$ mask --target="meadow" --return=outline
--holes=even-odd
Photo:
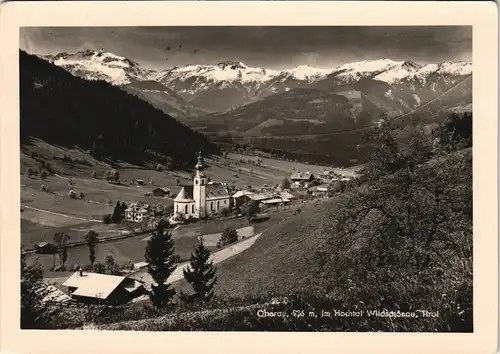
[[[181,184],[191,183],[191,173],[187,171],[158,171],[153,165],[137,166],[117,161],[112,166],[96,160],[81,150],[56,147],[37,141],[21,152],[22,173],[20,178],[21,188],[21,244],[28,249],[41,241],[52,242],[56,232],[66,232],[70,237],[70,242],[82,241],[89,230],[98,232],[100,240],[130,232],[130,226],[102,223],[103,215],[112,214],[117,201],[128,203],[140,201],[152,204],[173,205],[173,198],[181,190]],[[226,157],[216,156],[206,158],[206,173],[212,181],[222,181],[235,188],[245,188],[279,184],[294,171],[304,171],[319,172],[325,167],[263,158],[259,164],[257,157],[230,153]],[[188,259],[199,236],[207,235],[207,246],[215,251],[218,236],[225,228],[245,229],[242,234],[246,237],[253,233],[261,232],[292,214],[292,210],[283,210],[272,211],[270,216],[253,222],[253,232],[249,231],[250,222],[244,217],[234,219],[206,221],[180,226],[173,231],[177,254],[183,259]],[[144,250],[149,233],[117,240],[100,242],[96,249],[96,262],[104,262],[105,256],[112,255],[120,265],[140,262],[144,260]],[[43,266],[46,277],[59,278],[67,273],[49,271],[54,263],[59,264],[58,256],[33,254],[28,257],[28,263],[37,262]],[[75,264],[84,265],[89,263],[89,253],[86,244],[68,248],[67,268],[72,268]],[[44,156],[45,164],[49,163],[52,173],[43,181],[37,176],[28,177],[27,168],[36,169],[35,159]],[[171,190],[171,197],[148,197],[144,195],[158,186],[166,187]],[[104,179],[104,173],[114,167],[120,174],[120,184],[113,184]],[[131,180],[143,180],[144,185],[131,184]],[[76,193],[77,198],[70,198],[68,194],[71,189]],[[42,184],[49,188],[50,193],[41,190]],[[193,165],[197,159],[193,156]],[[80,192],[85,195],[80,199]]]

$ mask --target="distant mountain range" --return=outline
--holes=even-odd
[[[360,150],[360,134],[345,133],[341,138],[338,134],[364,128],[377,123],[381,115],[392,117],[405,117],[399,120],[405,124],[412,124],[416,121],[432,124],[440,121],[451,112],[462,113],[472,111],[472,65],[471,61],[445,62],[423,65],[410,61],[395,61],[388,58],[347,63],[331,69],[317,68],[305,65],[286,70],[274,70],[249,66],[237,61],[227,61],[212,65],[189,65],[157,71],[148,69],[129,59],[101,51],[85,51],[71,54],[63,53],[42,57],[76,76],[91,80],[103,80],[148,102],[157,108],[217,141],[231,142],[248,142],[257,147],[322,155],[339,156],[343,159],[356,159]]]
[[[42,56],[46,59],[78,76],[91,80],[100,79],[128,89],[157,106],[162,102],[164,106],[159,108],[176,116],[193,117],[209,113],[221,112],[260,100],[273,94],[285,92],[295,88],[312,88],[326,91],[353,90],[362,93],[382,110],[392,116],[406,113],[443,92],[472,73],[472,65],[471,61],[447,62],[422,65],[409,61],[396,61],[385,59],[347,63],[332,69],[321,69],[303,65],[292,69],[279,71],[264,68],[250,67],[241,62],[227,61],[212,65],[189,65],[157,71],[144,68],[134,61],[106,52],[88,50],[71,54],[65,53]],[[164,86],[148,84],[143,85],[144,81],[160,83]]]

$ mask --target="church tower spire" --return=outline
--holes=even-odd
[[[195,212],[200,219],[206,215],[205,209],[206,205],[206,188],[207,180],[205,176],[204,169],[204,161],[202,151],[200,150],[195,168],[196,171],[193,180],[193,198],[195,201]]]
[[[195,167],[196,170],[199,171],[203,171],[204,169],[204,160],[203,155],[201,149],[198,154],[197,163]]]

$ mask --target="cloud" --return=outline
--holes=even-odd
[[[422,63],[450,60],[470,60],[472,55],[472,28],[462,26],[376,27],[372,26],[326,27],[203,27],[123,27],[119,28],[101,27],[74,28],[22,28],[21,33],[21,48],[36,52],[52,53],[64,51],[70,52],[85,49],[96,49],[103,47],[108,51],[157,68],[168,66],[202,63],[214,63],[229,59],[242,61],[250,65],[283,68],[304,64],[330,67],[349,61],[372,59],[386,57],[396,60],[412,60]],[[165,50],[169,45],[172,51]],[[193,54],[195,48],[197,53]]]

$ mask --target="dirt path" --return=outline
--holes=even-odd
[[[23,205],[20,206],[23,208],[29,209],[33,210],[49,214],[60,216],[73,219],[85,221],[90,222],[95,222],[100,223],[104,222],[102,220],[92,219],[88,219],[80,217],[73,216],[65,214],[54,212],[29,206]]]
[[[252,246],[261,234],[258,234],[250,238],[244,240],[214,253],[210,256],[209,260],[213,261],[214,265],[224,261],[242,252]],[[169,284],[177,281],[183,279],[183,270],[190,264],[186,262],[179,265],[174,271],[171,276],[167,279],[167,283]],[[131,277],[144,282],[145,286],[148,290],[153,282],[153,280],[147,271],[141,271],[129,276]],[[137,299],[140,301],[141,299]]]

